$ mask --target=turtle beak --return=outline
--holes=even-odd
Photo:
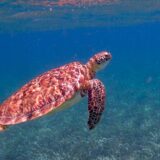
[[[106,61],[113,59],[112,58],[112,57],[111,53],[107,52],[106,53]]]

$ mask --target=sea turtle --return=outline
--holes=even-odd
[[[89,60],[85,65],[78,62],[73,62],[52,70],[46,72],[30,81],[30,82],[26,84],[19,90],[12,95],[0,105],[0,131],[2,131],[9,126],[28,121],[45,115],[50,112],[54,112],[65,108],[71,106],[87,94],[88,94],[88,108],[89,114],[88,125],[89,129],[93,129],[99,121],[101,116],[104,109],[105,101],[105,88],[101,81],[95,78],[95,73],[99,70],[107,65],[111,58],[111,54],[105,51],[103,51],[96,54],[91,58]]]

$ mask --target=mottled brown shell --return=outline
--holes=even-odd
[[[48,113],[49,112],[54,110],[61,106],[62,104],[73,97],[77,91],[81,89],[81,84],[85,83],[85,81],[91,79],[93,75],[90,75],[88,70],[86,66],[81,64],[78,62],[74,62],[69,64],[68,64],[59,68],[51,70],[35,78],[25,85],[19,90],[0,105],[0,124],[5,125],[7,125],[19,123],[39,117]]]

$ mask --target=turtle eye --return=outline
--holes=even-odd
[[[101,64],[105,62],[106,61],[107,61],[106,57],[102,57],[96,60],[97,65],[98,64]]]
[[[105,60],[107,61],[108,60],[108,56],[106,54],[105,56]]]
[[[97,60],[96,61],[97,64],[101,64],[101,60],[99,59]]]

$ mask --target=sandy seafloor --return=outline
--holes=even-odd
[[[149,24],[144,24],[118,28],[118,27],[93,28],[65,30],[59,30],[51,32],[36,32],[4,34],[1,33],[0,40],[1,55],[0,71],[1,75],[0,82],[0,100],[2,101],[17,89],[35,76],[49,69],[60,66],[66,63],[79,60],[84,63],[95,53],[102,50],[108,50],[112,53],[113,57],[112,61],[106,69],[98,73],[97,76],[105,85],[107,89],[107,101],[106,108],[100,123],[93,131],[89,131],[87,127],[87,120],[88,116],[87,107],[87,98],[75,105],[70,109],[29,122],[10,127],[6,132],[0,133],[0,160],[160,160],[160,68],[160,35],[160,23],[151,23]]]

